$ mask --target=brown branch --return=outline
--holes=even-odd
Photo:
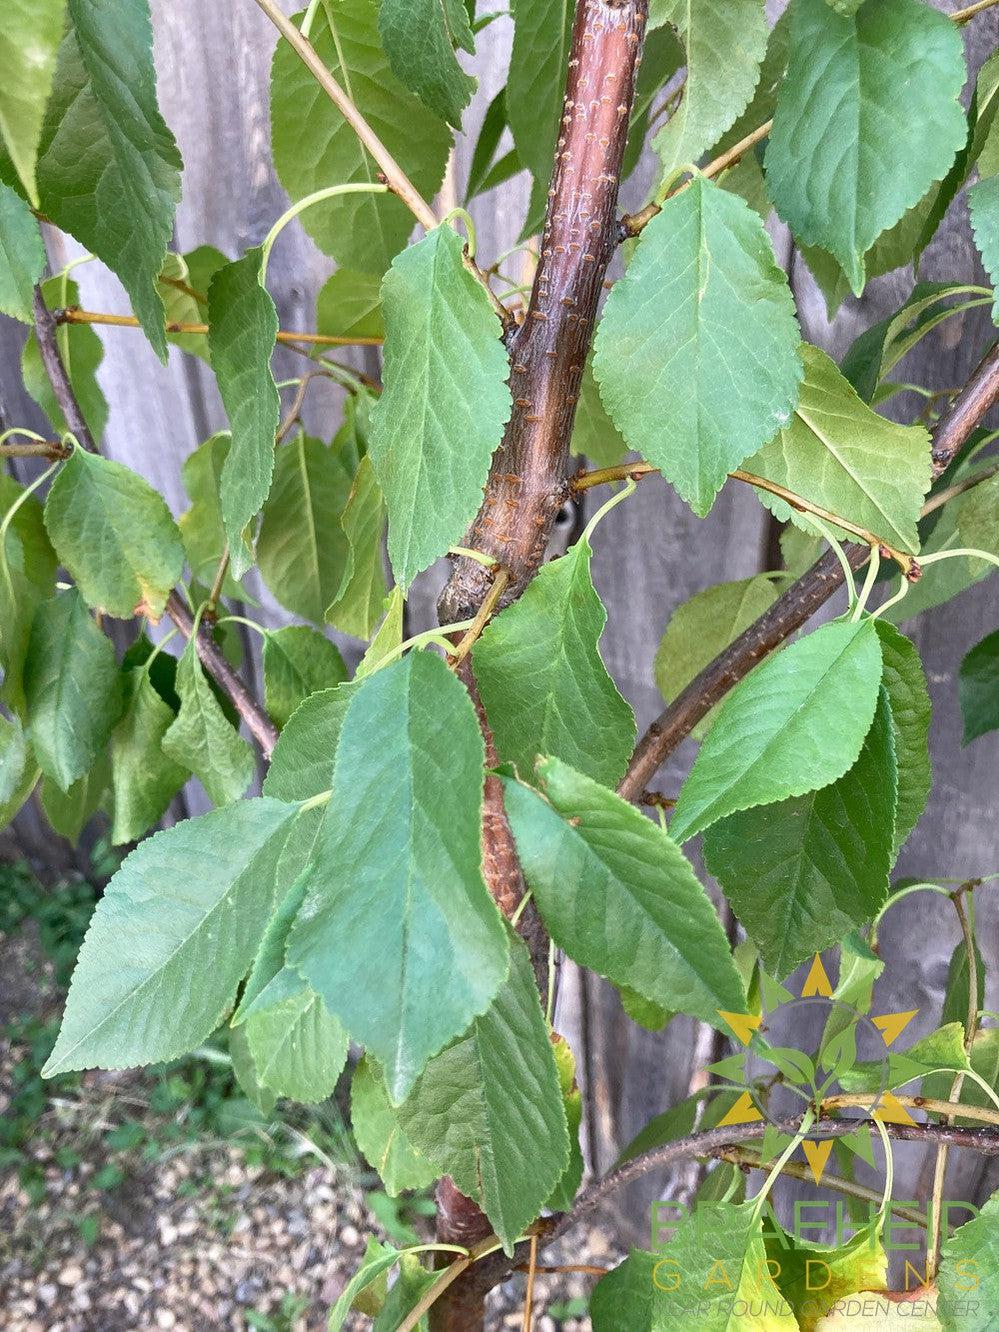
[[[537,1237],[541,1246],[550,1244],[599,1211],[605,1200],[619,1189],[653,1171],[663,1169],[690,1158],[724,1158],[738,1151],[740,1144],[763,1139],[770,1127],[765,1120],[757,1123],[699,1131],[664,1144],[630,1160],[582,1192],[567,1213],[542,1218],[531,1227],[531,1235]],[[989,1156],[999,1156],[999,1131],[988,1128],[957,1128],[949,1125],[884,1123],[883,1127],[891,1139],[961,1147]],[[473,1283],[483,1296],[529,1259],[530,1240],[518,1244],[511,1258],[500,1252],[488,1253],[463,1273],[460,1284]],[[810,1130],[811,1137],[836,1138],[847,1136],[866,1126],[873,1128],[873,1120],[819,1120]],[[777,1123],[774,1127],[782,1134],[795,1136],[801,1126],[800,1116]],[[480,1247],[489,1247],[483,1240]]]
[[[78,307],[68,307],[53,313],[57,324],[96,325],[129,328],[140,328],[137,316],[83,310]],[[276,336],[278,342],[290,344],[301,343],[320,346],[379,346],[385,340],[381,337],[336,336],[295,330],[279,330]],[[209,328],[207,323],[172,321],[165,324],[166,333],[200,335],[207,335]]]
[[[43,365],[68,428],[81,448],[96,454],[99,450],[81,410],[58,348],[56,319],[45,303],[40,290],[36,285],[33,301],[36,334]],[[252,696],[243,681],[228,663],[206,627],[199,625],[196,645],[199,659],[227,695],[261,748],[265,757],[269,759],[278,738],[277,728]],[[193,617],[178,592],[174,590],[166,601],[166,613],[185,637],[190,638],[193,626]]]
[[[640,796],[657,771],[711,708],[745,677],[754,666],[802,626],[842,585],[845,577],[834,552],[828,551],[775,601],[772,606],[691,681],[650,726],[638,744],[617,792],[631,801]],[[932,432],[933,474],[940,477],[989,409],[999,401],[999,343],[988,352]],[[870,555],[867,546],[847,545],[846,555],[852,569],[859,569]]]
[[[209,629],[199,625],[196,647],[199,659],[231,701],[234,707],[258,743],[265,758],[270,759],[279,735],[278,729],[253,697],[245,683],[229,664],[221,650],[212,637]],[[193,616],[176,589],[170,595],[166,604],[166,613],[186,639],[190,638],[193,626]]]

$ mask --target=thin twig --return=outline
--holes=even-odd
[[[470,626],[458,644],[450,658],[452,667],[457,668],[468,654],[488,623],[510,579],[509,571],[503,567],[493,565],[493,581]]]
[[[612,1193],[651,1172],[669,1167],[689,1158],[718,1158],[739,1151],[742,1143],[762,1140],[773,1127],[782,1135],[796,1136],[801,1124],[801,1116],[770,1125],[766,1121],[738,1126],[726,1126],[697,1132],[661,1145],[629,1161],[589,1187],[578,1196],[571,1210],[558,1216],[542,1218],[531,1227],[530,1235],[536,1235],[543,1247],[559,1239],[578,1224],[592,1216]],[[959,1128],[947,1125],[887,1123],[883,1126],[888,1136],[896,1140],[935,1143],[944,1142],[991,1156],[999,1156],[999,1131],[992,1128]],[[517,1245],[512,1260],[500,1252],[490,1251],[475,1263],[475,1276],[485,1291],[498,1284],[529,1258],[529,1239]],[[820,1138],[843,1138],[865,1127],[876,1127],[871,1120],[823,1120],[812,1125],[810,1133]]]
[[[333,76],[309,41],[272,0],[255,0],[259,6],[278,30],[352,129],[362,145],[374,160],[390,188],[407,206],[420,224],[430,231],[438,225],[438,220],[432,209],[413,184],[354,103]]]
[[[74,324],[99,325],[128,328],[140,328],[138,319],[134,316],[84,310],[77,307],[68,307],[53,313],[58,324]],[[385,340],[381,337],[336,336],[295,330],[278,330],[277,341],[284,343],[304,343],[320,346],[379,346]],[[179,322],[166,322],[166,332],[178,334],[206,335],[210,329],[207,323]]]
[[[902,1106],[948,1117],[957,1116],[987,1124],[999,1126],[999,1110],[986,1106],[964,1105],[952,1099],[944,1100],[913,1095],[901,1095],[893,1093],[895,1098]],[[880,1095],[841,1093],[822,1100],[822,1111],[852,1107],[870,1108],[879,1104]]]
[[[533,1321],[533,1307],[535,1276],[537,1268],[536,1262],[538,1247],[538,1236],[535,1234],[530,1237],[529,1257],[527,1269],[527,1278],[525,1290],[522,1332],[531,1332]]]
[[[881,1193],[841,1177],[822,1174],[821,1187],[880,1206],[882,1201]],[[750,1169],[765,1170],[768,1166],[759,1155],[737,1149],[716,1153],[717,1159]],[[814,1175],[810,1166],[794,1161],[788,1161],[783,1165],[782,1174],[802,1181],[814,1183]],[[926,1218],[917,1211],[907,1208],[904,1204],[890,1203],[891,1211],[911,1224],[926,1227]]]
[[[964,884],[950,895],[961,926],[966,953],[968,974],[968,1010],[964,1044],[966,1054],[970,1056],[978,1026],[978,974],[974,935],[969,915],[964,904]],[[927,1273],[931,1276],[935,1274],[940,1254],[943,1197],[949,1153],[947,1143],[941,1143],[936,1151],[931,1199],[931,1224],[927,1255]],[[964,1084],[964,1074],[958,1071],[951,1085],[950,1101],[958,1101]],[[980,1118],[973,1111],[965,1117]],[[999,1122],[999,1112],[993,1111],[996,1121]],[[944,1121],[950,1122],[950,1116]]]
[[[897,563],[904,573],[912,568],[914,557],[893,547],[880,536],[847,519],[768,479],[739,469],[728,472],[728,477],[775,495],[797,511],[815,515],[854,535],[870,547],[878,547]],[[578,474],[570,480],[570,489],[580,492],[598,485],[622,479],[638,480],[659,470],[647,463],[625,463],[619,465]]]
[[[270,759],[278,738],[278,729],[253,697],[241,677],[233,670],[208,630],[199,626],[196,647],[199,659],[230,699],[234,707],[258,743],[265,758]],[[193,628],[193,616],[177,591],[172,591],[166,603],[166,613],[185,638],[189,639]]]
[[[773,120],[769,120],[748,134],[741,140],[707,164],[699,174],[708,178],[712,178],[738,162],[747,151],[769,134],[773,124]],[[623,216],[620,223],[620,234],[622,239],[637,236],[643,229],[662,209],[661,205],[651,202],[636,213]],[[675,197],[688,187],[690,181],[685,181],[672,191],[667,197]]]
[[[0,458],[20,458],[39,457],[54,461],[62,460],[70,456],[72,449],[58,441],[46,441],[44,442],[31,442],[19,444],[6,444],[0,445]]]

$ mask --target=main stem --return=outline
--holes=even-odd
[[[501,605],[516,600],[541,563],[558,512],[567,494],[565,478],[572,425],[604,276],[617,242],[616,210],[620,171],[646,17],[646,0],[579,0],[576,10],[565,99],[539,259],[526,316],[509,337],[513,410],[487,482],[483,505],[464,544],[493,556],[511,574]],[[472,617],[489,589],[489,576],[480,564],[459,557],[438,606],[441,623]]]
[[[541,564],[558,511],[567,495],[566,475],[575,409],[607,265],[617,243],[616,209],[621,167],[647,13],[647,0],[579,0],[576,7],[564,104],[538,264],[525,321],[508,336],[514,408],[487,482],[482,506],[464,545],[492,557],[507,575],[498,607],[517,599]],[[490,893],[508,916],[517,908],[525,890],[497,779],[487,778],[483,826],[483,862]],[[485,1296],[491,1284],[474,1264],[453,1283],[431,1310],[432,1332],[465,1332],[483,1325]],[[459,554],[438,605],[440,624],[472,619],[490,593],[494,570]],[[439,1241],[472,1245],[492,1229],[480,1209],[445,1177],[437,1187]],[[537,967],[548,949],[532,902],[517,920]],[[467,658],[460,673],[478,707],[488,745],[490,739]]]

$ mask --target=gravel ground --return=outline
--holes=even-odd
[[[109,1160],[104,1131],[128,1116],[140,1115],[150,1087],[141,1074],[92,1073],[69,1095],[51,1094],[26,1148],[36,1179],[33,1195],[21,1183],[17,1167],[0,1168],[0,1328],[5,1332],[143,1332],[173,1328],[177,1332],[262,1328],[266,1332],[320,1332],[330,1307],[363,1257],[367,1235],[385,1236],[369,1208],[357,1167],[318,1165],[287,1175],[251,1162],[236,1142],[194,1139],[146,1159],[137,1151],[120,1160],[123,1176],[112,1188],[94,1188]],[[29,941],[0,938],[0,1022],[33,1011],[44,1018],[58,1009],[49,966]],[[565,1303],[586,1296],[593,1278],[563,1274],[536,1278],[533,1332],[586,1332],[588,1319],[570,1316]],[[488,1331],[523,1327],[524,1277],[520,1275],[490,1297]],[[597,1232],[575,1238],[562,1254],[545,1253],[545,1262],[612,1264],[605,1236]],[[20,1051],[0,1034],[0,1115],[10,1110]],[[368,1320],[354,1315],[347,1326],[368,1328]]]
[[[348,1182],[332,1184],[325,1166],[289,1180],[245,1164],[239,1151],[228,1148],[156,1162],[105,1198],[100,1237],[88,1247],[71,1217],[86,1179],[87,1163],[77,1168],[72,1183],[54,1162],[46,1166],[47,1200],[36,1206],[9,1174],[0,1184],[0,1325],[7,1332],[135,1332],[153,1329],[199,1332],[203,1329],[248,1329],[250,1311],[277,1319],[286,1295],[300,1297],[301,1309],[277,1326],[297,1330],[324,1328],[325,1315],[362,1258],[367,1234],[382,1232],[366,1208],[363,1192]],[[582,1317],[556,1321],[546,1315],[547,1307],[586,1295],[588,1279],[574,1274],[536,1278],[534,1332],[585,1332],[590,1322]],[[490,1297],[489,1328],[521,1328],[523,1313],[523,1276]],[[594,1232],[581,1259],[577,1245],[564,1261],[610,1262],[605,1239]],[[356,1318],[355,1328],[368,1327],[367,1319]]]

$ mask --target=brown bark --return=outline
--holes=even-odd
[[[827,552],[722,653],[699,673],[651,725],[639,742],[618,791],[624,798],[636,800],[660,767],[711,708],[748,674],[761,659],[807,622],[844,582],[844,574],[833,552]],[[999,401],[999,343],[988,352],[932,433],[932,461],[934,477],[940,477],[987,412]],[[870,556],[867,547],[850,544],[845,549],[852,569],[859,569]]]
[[[606,268],[617,242],[616,207],[620,173],[647,11],[647,0],[579,0],[575,15],[564,106],[538,266],[524,323],[509,335],[513,412],[489,474],[483,504],[464,544],[494,557],[510,576],[499,606],[517,599],[542,562],[556,516],[567,494],[566,474],[573,419]],[[488,777],[483,822],[484,874],[492,895],[508,916],[518,906],[525,889],[497,778]],[[483,1325],[484,1297],[491,1284],[475,1266],[456,1281],[430,1311],[432,1332],[465,1332]],[[489,1234],[492,1227],[476,1205],[444,1178],[437,1188],[439,1241],[469,1245]],[[473,617],[488,591],[494,571],[460,556],[438,605],[441,624]],[[532,903],[528,905],[517,924],[530,949],[536,974],[543,985],[547,964],[547,939]],[[492,741],[467,659],[460,670],[479,711],[488,750]]]

